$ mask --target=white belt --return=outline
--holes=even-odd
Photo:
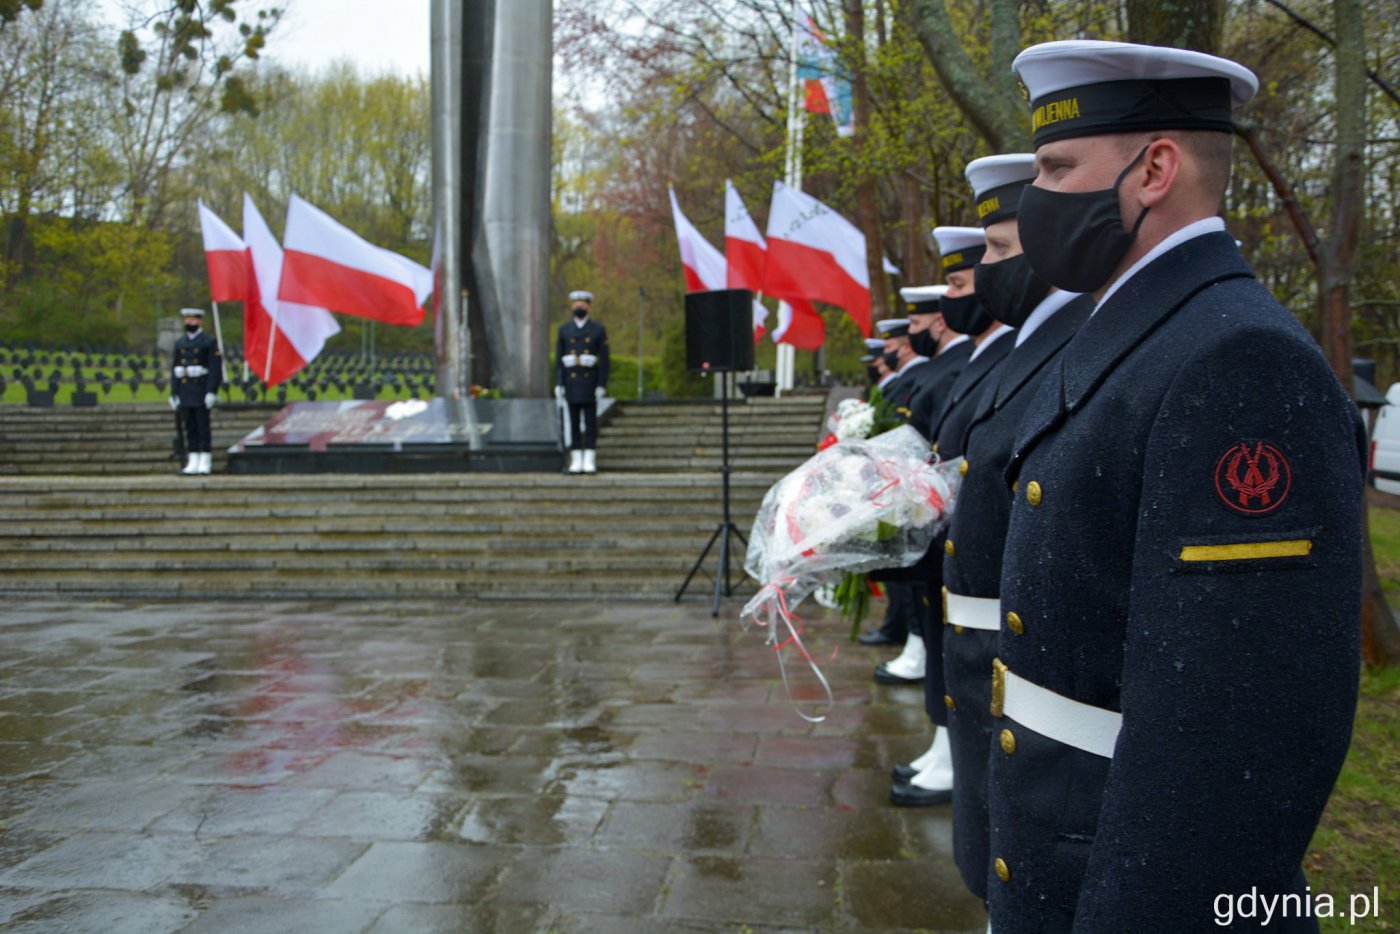
[[[205,376],[209,372],[206,367],[199,365],[191,365],[186,367],[185,368],[186,374],[191,377],[200,377]]]
[[[1089,753],[1111,759],[1122,722],[1122,714],[1073,700],[1035,684],[1009,671],[999,660],[994,660],[992,713],[1014,720],[1038,734]]]
[[[173,373],[176,378],[182,378],[186,376],[187,371],[186,367],[177,365],[173,367]]]
[[[963,596],[947,591],[945,605],[947,622],[951,625],[988,631],[997,632],[1000,628],[1000,605],[999,598],[979,598]]]
[[[597,365],[597,359],[596,355],[588,354],[579,354],[579,365],[585,367],[592,367]]]

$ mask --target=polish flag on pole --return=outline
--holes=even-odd
[[[726,288],[726,259],[688,220],[680,209],[673,189],[668,189],[672,208],[674,223],[686,280],[687,292],[719,290]]]
[[[283,245],[285,250],[278,299],[403,326],[416,326],[423,320],[424,303],[432,291],[432,270],[391,251],[371,244],[295,194],[289,202]]]
[[[766,243],[737,190],[727,178],[726,183],[726,208],[725,253],[727,265],[727,288],[746,288],[758,295],[762,290],[763,271],[766,261]],[[757,343],[765,331],[768,310],[756,297],[753,303],[753,318],[754,338]]]
[[[844,308],[864,335],[869,337],[871,325],[870,283],[866,263],[865,237],[857,227],[808,194],[776,181],[767,227],[768,254],[763,283],[765,293],[787,300],[822,301]]]
[[[778,307],[778,326],[773,330],[772,338],[775,343],[784,343],[803,350],[815,350],[821,348],[825,338],[825,324],[820,315],[810,303],[800,299],[780,301]]]
[[[246,301],[249,292],[250,264],[247,246],[239,236],[200,199],[198,205],[200,223],[212,301]]]
[[[273,386],[289,378],[317,356],[328,338],[341,330],[331,313],[323,308],[278,299],[279,285],[283,271],[283,250],[249,196],[244,194],[243,230],[254,273],[245,305],[244,343],[246,360],[267,386]]]

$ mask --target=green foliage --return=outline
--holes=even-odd
[[[613,353],[610,358],[611,368],[608,385],[608,392],[612,397],[623,400],[633,400],[638,398],[637,389],[638,357]],[[644,359],[642,367],[643,387],[643,397],[648,393],[663,391],[663,371],[661,357],[650,357]]]
[[[17,18],[26,9],[37,10],[43,6],[43,0],[0,0],[0,30]]]

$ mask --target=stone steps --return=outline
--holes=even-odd
[[[600,436],[599,475],[583,477],[559,474],[259,475],[176,477],[169,455],[172,416],[164,406],[116,406],[79,412],[0,409],[0,594],[205,600],[254,596],[259,599],[444,597],[453,599],[662,600],[672,597],[722,520],[719,406],[707,403],[675,405],[624,404]],[[811,454],[822,414],[821,398],[735,403],[731,410],[731,517],[745,534],[769,486]],[[222,449],[270,417],[273,407],[236,413],[230,407],[215,413],[216,465],[222,463]],[[708,600],[719,558],[715,548],[690,588],[690,599]],[[753,591],[742,570],[743,547],[736,543],[729,573],[744,594]]]

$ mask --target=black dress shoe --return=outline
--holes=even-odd
[[[917,770],[910,764],[906,763],[896,763],[891,770],[891,777],[894,784],[898,784],[907,783],[917,774]]]
[[[858,639],[859,644],[868,646],[889,645],[901,644],[901,642],[893,638],[881,630],[873,630],[861,634]]]
[[[886,664],[882,663],[876,667],[874,674],[874,680],[879,683],[889,685],[921,685],[925,678],[908,678],[889,672]]]
[[[891,804],[898,806],[915,807],[930,806],[948,803],[952,800],[952,789],[929,790],[906,782],[893,784],[889,795]]]

